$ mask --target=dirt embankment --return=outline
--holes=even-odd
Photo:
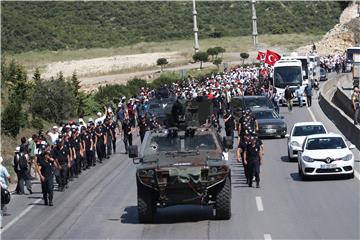
[[[320,41],[315,43],[317,52],[320,55],[330,55],[343,54],[347,48],[352,47],[360,43],[360,19],[358,13],[358,6],[356,3],[352,3],[345,9],[341,15],[339,20],[339,24],[336,24],[333,29],[327,32],[324,36]],[[297,49],[297,52],[307,52],[311,49],[312,45],[308,45]]]
[[[150,53],[127,55],[120,55],[108,57],[79,60],[68,61],[60,62],[56,62],[48,64],[43,71],[42,75],[46,80],[52,76],[56,76],[61,70],[65,77],[71,76],[75,70],[78,76],[101,75],[108,73],[114,72],[125,71],[129,69],[145,69],[156,65],[157,58],[167,58],[169,62],[177,62],[186,61],[185,57],[184,57],[178,52],[159,52],[157,53]]]

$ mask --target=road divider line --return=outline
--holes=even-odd
[[[262,198],[258,196],[256,198],[256,203],[258,211],[264,211],[262,200]]]
[[[267,240],[272,240],[272,239],[270,234],[264,234],[264,239]]]
[[[307,108],[307,110],[308,110],[313,121],[316,122],[317,121],[315,117],[315,116],[310,108]]]
[[[21,218],[31,210],[35,205],[41,201],[43,200],[40,198],[35,201],[29,206],[25,209],[11,221],[4,227],[1,230],[2,235],[6,230],[7,230]]]

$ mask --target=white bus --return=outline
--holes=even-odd
[[[293,59],[289,60],[285,60],[281,59],[275,63],[274,67],[273,78],[273,85],[281,97],[281,103],[283,104],[287,103],[284,100],[284,95],[285,87],[288,86],[294,91],[300,85],[300,92],[303,93],[307,81],[304,77],[304,72],[302,66],[302,61]],[[295,104],[299,104],[297,98],[295,98],[294,101]],[[302,97],[303,106],[306,102],[304,97]]]

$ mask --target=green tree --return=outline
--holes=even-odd
[[[202,69],[202,63],[204,62],[208,62],[208,54],[205,52],[204,52],[198,51],[200,52],[196,52],[193,56],[193,60],[196,62],[200,62],[200,69]]]
[[[41,76],[39,68],[37,67],[35,70],[35,71],[32,78],[35,83],[36,83],[36,82],[41,80]]]
[[[219,47],[215,47],[215,48],[217,52],[216,56],[217,58],[218,54],[222,53],[221,54],[221,57],[223,57],[223,53],[227,50],[225,48],[221,47],[217,46]]]
[[[213,62],[213,64],[217,66],[218,72],[219,70],[219,66],[220,66],[222,62],[222,58],[216,58]]]
[[[161,66],[161,73],[163,70],[164,66],[168,64],[168,62],[166,58],[160,58],[158,59],[157,60],[157,65],[160,66]]]
[[[244,61],[249,58],[249,54],[247,53],[240,53],[240,56],[243,62],[244,65]]]
[[[31,113],[36,117],[39,117],[51,121],[58,122],[62,120],[67,119],[71,116],[77,111],[76,106],[76,99],[71,85],[66,82],[63,77],[62,73],[59,73],[56,79],[52,78],[48,81],[40,81],[36,82],[34,92],[31,103],[30,108]]]
[[[21,104],[15,101],[11,101],[5,108],[2,114],[2,121],[1,128],[4,134],[14,137],[16,137],[19,132],[21,127],[24,126],[24,115],[21,106]]]
[[[218,53],[218,49],[214,48],[209,48],[209,50],[208,48],[206,52],[210,57],[211,55],[211,59],[214,60],[214,56],[216,55],[217,56],[219,52]]]

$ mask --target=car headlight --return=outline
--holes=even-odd
[[[301,147],[301,146],[298,142],[294,141],[293,141],[289,144],[293,147]]]
[[[352,154],[350,154],[346,155],[346,156],[342,158],[342,160],[347,161],[351,160],[353,156]]]
[[[311,158],[307,156],[304,156],[302,157],[305,162],[312,162],[315,161]]]

